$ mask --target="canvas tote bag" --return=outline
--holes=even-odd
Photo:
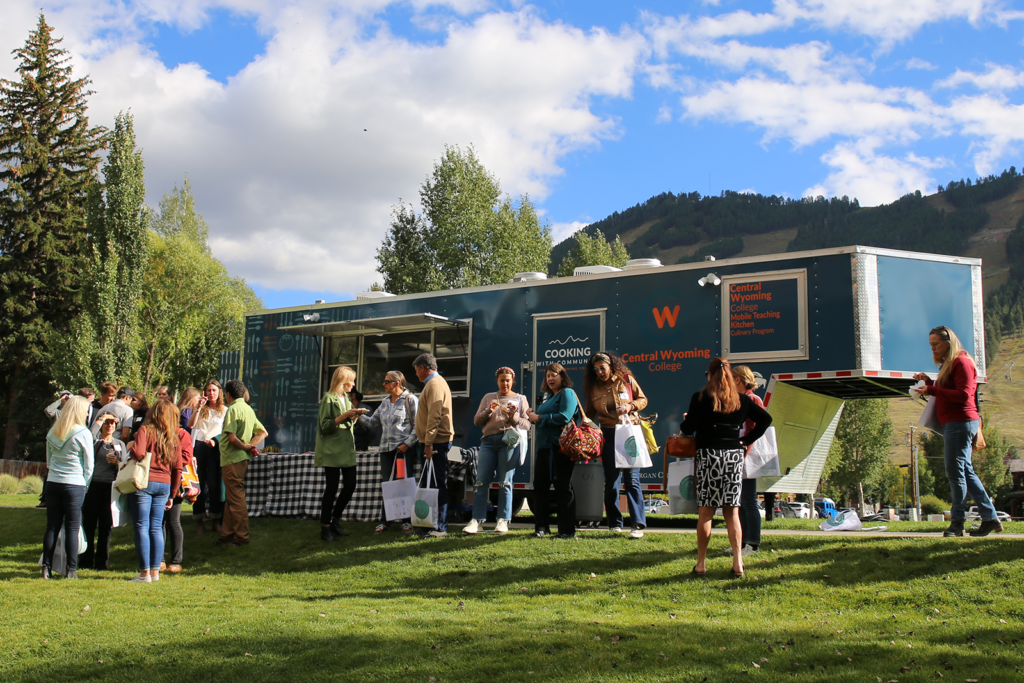
[[[627,415],[623,414],[620,422],[615,429],[615,467],[624,469],[652,467],[652,461],[646,445],[646,439],[640,426],[632,424]]]
[[[404,458],[396,457],[389,481],[381,482],[385,519],[389,521],[408,519],[412,517],[417,487],[415,479],[401,477],[396,479],[396,470],[399,459],[404,462]]]
[[[412,525],[418,527],[437,528],[438,522],[438,494],[432,460],[428,460],[428,464],[424,469],[419,485],[416,489],[414,498],[412,520]],[[431,481],[435,484],[433,488],[429,488]]]

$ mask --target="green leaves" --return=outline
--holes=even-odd
[[[377,251],[378,270],[383,276],[385,290],[397,294],[486,285],[510,281],[515,272],[547,270],[551,247],[550,229],[542,225],[528,196],[522,195],[516,203],[508,194],[502,200],[499,182],[479,161],[472,146],[465,150],[446,146],[445,153],[421,188],[420,196],[423,213],[417,216],[414,208],[401,201],[393,208],[391,228]]]
[[[591,237],[586,230],[579,230],[574,236],[575,244],[559,266],[557,273],[558,277],[572,276],[575,268],[592,265],[606,265],[620,268],[626,265],[630,255],[618,235],[613,242],[606,241],[604,234],[599,230]]]

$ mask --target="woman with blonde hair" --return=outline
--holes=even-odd
[[[951,491],[951,525],[942,535],[948,537],[963,536],[967,508],[965,501],[968,491],[980,511],[982,520],[980,528],[971,532],[970,536],[986,536],[990,533],[1003,531],[997,512],[982,483],[973,469],[972,454],[980,423],[977,398],[977,371],[974,362],[952,330],[945,326],[938,326],[929,331],[929,340],[934,362],[940,370],[935,381],[923,372],[915,374],[914,379],[925,381],[924,395],[935,396],[936,417],[943,429],[945,468]]]
[[[170,493],[179,489],[182,467],[182,444],[179,438],[179,416],[176,407],[169,401],[160,398],[148,412],[145,422],[136,434],[135,439],[128,452],[129,457],[141,462],[151,453],[148,486],[132,495],[131,506],[134,523],[134,538],[140,573],[131,581],[148,583],[159,580],[159,572],[164,549],[163,521],[166,509],[171,506]]]
[[[315,451],[314,466],[324,468],[326,483],[321,508],[321,540],[328,542],[337,542],[339,536],[349,536],[348,532],[341,530],[339,523],[340,517],[355,491],[357,467],[353,429],[358,416],[369,411],[352,407],[348,394],[354,389],[356,375],[353,369],[347,366],[340,366],[334,371],[329,389],[321,401],[318,417],[318,427]],[[338,496],[339,480],[342,484],[342,493]]]
[[[761,532],[761,518],[758,506],[757,495],[757,478],[747,478],[742,479],[741,501],[739,516],[742,533],[742,551],[744,555],[759,551]],[[737,392],[747,396],[758,406],[764,408],[763,401],[754,393],[757,386],[755,375],[749,367],[742,365],[733,367],[734,382]],[[753,420],[749,418],[744,423],[740,436],[753,429],[755,425]]]
[[[744,459],[747,448],[763,435],[771,423],[771,416],[747,396],[738,392],[729,361],[716,356],[711,361],[706,372],[707,382],[702,390],[693,394],[688,411],[680,428],[684,434],[696,435],[695,487],[699,513],[697,530],[698,558],[692,573],[698,576],[706,575],[706,554],[715,508],[722,507],[733,557],[732,575],[736,577],[744,576],[742,553],[740,549],[741,535],[738,511],[740,504]],[[755,425],[740,437],[740,431],[749,417]]]
[[[196,467],[196,472],[200,480],[200,493],[193,505],[193,517],[197,522],[197,536],[205,533],[205,519],[210,518],[213,523],[213,530],[220,534],[221,530],[219,521],[223,515],[224,503],[221,496],[221,470],[219,444],[227,408],[224,402],[222,387],[217,380],[210,380],[205,383],[202,395],[197,397],[195,407],[185,429],[191,429]]]
[[[63,526],[64,532],[64,548],[67,560],[66,578],[77,579],[77,566],[79,550],[79,531],[81,526],[83,502],[94,470],[93,435],[85,425],[91,402],[82,397],[76,396],[69,398],[46,437],[46,463],[47,467],[46,496],[47,520],[43,546],[43,560],[42,577],[49,580],[58,534]]]
[[[177,407],[180,415],[180,424],[181,428],[188,430],[192,415],[199,401],[201,394],[199,390],[195,387],[189,386],[184,391],[181,398],[177,403]]]

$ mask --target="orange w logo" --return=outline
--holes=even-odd
[[[659,329],[663,328],[666,320],[671,328],[675,327],[680,308],[677,304],[671,312],[667,306],[660,311],[656,308],[652,310],[656,322]]]

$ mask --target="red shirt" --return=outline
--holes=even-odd
[[[962,352],[961,356],[953,360],[950,374],[951,386],[939,386],[930,379],[924,380],[928,386],[925,393],[936,397],[936,415],[940,424],[944,425],[951,422],[960,422],[980,419],[975,398],[977,386],[977,373],[975,365],[967,356],[966,352]]]

